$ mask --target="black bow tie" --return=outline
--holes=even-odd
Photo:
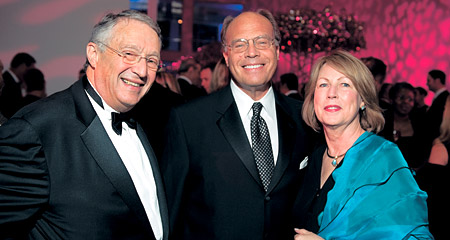
[[[133,129],[136,129],[137,124],[135,120],[127,113],[119,113],[113,112],[111,113],[112,119],[112,127],[115,133],[119,135],[121,135],[122,131],[122,122],[125,122],[128,126],[129,127]]]

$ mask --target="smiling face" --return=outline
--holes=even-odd
[[[249,46],[245,51],[238,53],[228,48],[223,54],[235,82],[241,89],[251,97],[256,100],[262,97],[266,93],[270,86],[270,82],[277,67],[277,63],[279,55],[279,48],[273,44],[267,49],[261,50],[255,48],[254,43],[251,39],[261,36],[268,37],[274,39],[273,27],[268,19],[258,14],[250,12],[246,12],[235,18],[230,24],[226,33],[226,45],[230,45],[234,41],[241,39],[247,39]]]
[[[352,126],[355,127],[360,128],[359,117],[359,110],[364,104],[352,81],[344,75],[334,69],[326,63],[320,70],[314,91],[314,108],[316,116],[319,122],[321,122],[324,128],[335,128]]]
[[[91,66],[86,73],[89,79],[105,102],[114,109],[120,112],[126,112],[132,109],[147,92],[155,80],[156,75],[156,71],[148,68],[145,59],[140,59],[140,61],[134,64],[129,64],[124,62],[122,57],[113,51],[107,48],[102,52],[100,49],[101,45],[90,42],[87,47],[87,55]],[[151,27],[144,23],[137,20],[130,19],[119,21],[112,30],[109,42],[104,42],[110,47],[124,53],[130,52],[149,57],[152,56],[160,59],[160,45],[158,35]]]

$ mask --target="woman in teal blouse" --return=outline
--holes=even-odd
[[[314,66],[307,88],[302,114],[306,123],[317,131],[323,131],[326,142],[302,163],[303,168],[307,163],[307,172],[295,204],[294,215],[296,240],[305,239],[434,239],[428,229],[426,193],[420,190],[404,158],[396,145],[374,134],[383,129],[384,119],[378,105],[376,91],[372,75],[362,62],[347,52],[339,50],[319,59]]]

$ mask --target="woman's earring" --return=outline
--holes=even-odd
[[[366,107],[365,106],[364,104],[362,107],[361,105],[361,111],[364,111]]]

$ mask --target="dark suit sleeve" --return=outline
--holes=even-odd
[[[17,234],[26,234],[33,226],[39,214],[48,201],[49,187],[47,167],[42,147],[38,135],[30,125],[29,123],[21,119],[13,118],[0,127],[0,239],[7,237],[17,236]]]
[[[183,200],[183,193],[189,168],[189,156],[187,142],[180,118],[175,111],[172,111],[167,129],[167,135],[166,144],[161,164],[162,175],[165,183],[168,206],[170,223],[170,232],[169,237],[174,237],[173,233],[177,231],[177,223],[181,217]],[[181,232],[176,234],[182,234]]]

